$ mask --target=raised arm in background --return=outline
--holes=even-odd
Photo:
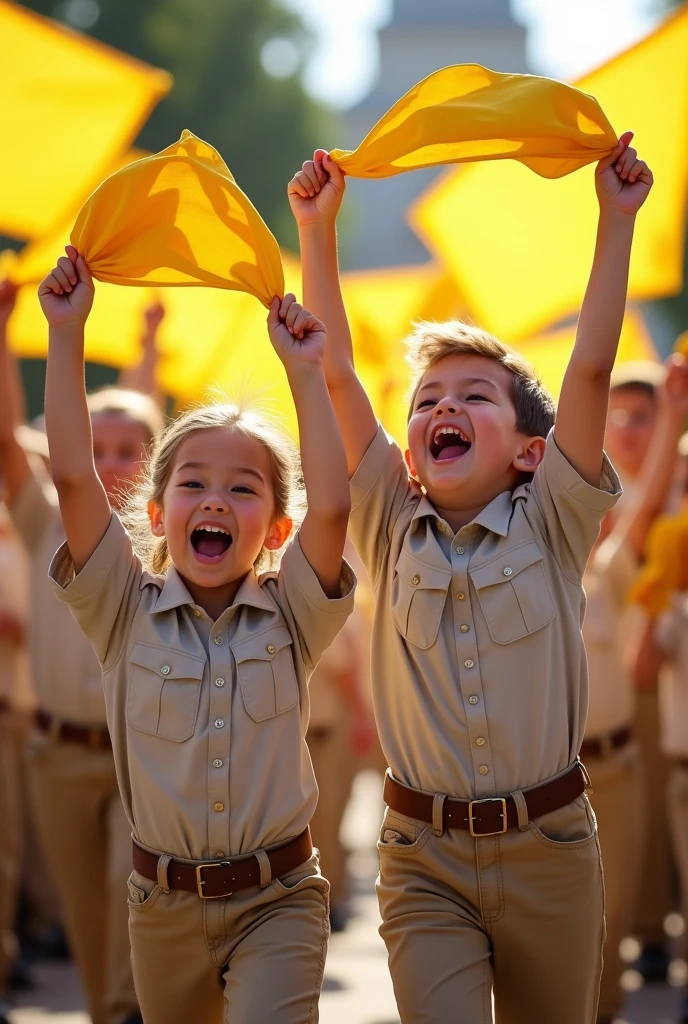
[[[302,266],[304,302],[325,325],[327,332],[327,342],[324,365],[326,379],[343,439],[349,475],[353,475],[377,431],[377,421],[368,397],[355,372],[352,340],[340,286],[337,249],[336,220],[345,189],[344,174],[323,150],[317,150],[313,161],[306,161],[288,185],[288,194],[291,208],[298,225]]]
[[[565,374],[559,401],[554,432],[557,443],[566,457],[586,481],[598,487],[600,481],[611,372],[615,362],[625,309],[631,248],[636,214],[645,201],[653,184],[652,172],[629,145],[633,134],[629,132],[622,136],[614,152],[597,165],[595,180],[600,212],[593,266],[580,313],[575,345]]]
[[[106,531],[111,513],[109,502],[94,465],[90,418],[87,406],[84,373],[84,328],[93,303],[94,287],[90,273],[83,259],[72,246],[67,246],[67,257],[58,258],[57,265],[38,288],[40,302],[49,325],[49,347],[46,378],[45,415],[53,479],[57,491],[65,534],[76,572],[80,571],[90,558]]]

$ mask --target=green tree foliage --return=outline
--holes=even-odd
[[[297,240],[286,200],[286,185],[294,170],[311,154],[315,145],[330,145],[330,117],[303,91],[299,74],[301,61],[310,42],[299,17],[282,7],[277,0],[31,0],[24,5],[79,28],[106,43],[172,73],[176,82],[170,96],[155,110],[139,137],[138,145],[156,152],[175,141],[185,127],[215,146],[282,244],[294,246]],[[267,41],[283,38],[294,43],[300,59],[292,74],[276,78],[264,69],[260,56]]]

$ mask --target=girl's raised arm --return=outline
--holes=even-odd
[[[303,553],[317,576],[324,592],[328,597],[339,598],[342,560],[350,509],[349,487],[345,452],[325,380],[323,365],[326,336],[325,326],[296,302],[293,295],[287,295],[281,302],[275,297],[268,318],[268,327],[272,343],[285,368],[297,412],[302,466],[308,502],[308,510],[299,533]]]
[[[86,399],[84,372],[84,327],[93,303],[94,291],[92,279],[85,262],[72,246],[67,246],[67,257],[59,258],[57,265],[39,287],[39,299],[49,325],[49,349],[46,378],[45,416],[53,480],[57,491],[66,537],[76,572],[80,571],[90,558],[107,530],[111,513],[107,496],[95,470],[90,419]]]

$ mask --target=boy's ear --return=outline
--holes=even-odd
[[[512,462],[513,468],[523,473],[534,473],[544,456],[546,448],[546,440],[541,437],[524,438],[524,439]]]
[[[279,550],[284,544],[290,536],[293,526],[293,522],[291,518],[285,515],[276,520],[270,529],[263,546],[269,550]]]
[[[406,449],[404,456],[405,460],[410,476],[415,480],[417,480],[417,473],[415,468],[413,464],[412,457],[409,449]]]
[[[150,500],[147,505],[147,510],[152,534],[159,538],[166,536],[163,522],[162,509],[155,501]]]

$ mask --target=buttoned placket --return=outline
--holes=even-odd
[[[455,646],[458,670],[459,685],[463,699],[474,778],[474,792],[477,799],[495,795],[493,764],[485,705],[469,582],[468,569],[478,527],[469,524],[458,531],[453,538],[451,548],[452,584],[452,600]]]
[[[229,816],[230,812],[229,797],[231,742],[232,657],[228,639],[228,621],[234,610],[228,610],[213,624],[209,639],[209,679],[210,695],[209,704],[208,757],[208,842],[211,857],[219,859],[226,857],[229,848],[230,826]]]

